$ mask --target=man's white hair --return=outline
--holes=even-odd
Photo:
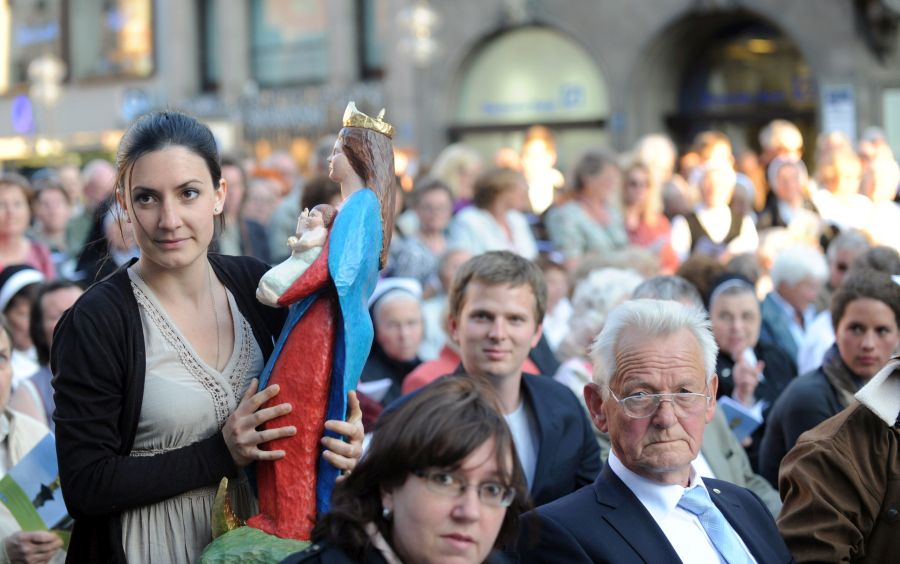
[[[718,350],[707,315],[702,309],[668,300],[640,299],[623,302],[611,311],[602,330],[595,340],[591,348],[591,358],[593,365],[593,382],[600,388],[604,398],[616,370],[616,352],[622,335],[627,331],[632,331],[649,340],[656,337],[665,337],[686,329],[692,333],[700,346],[707,384],[711,381],[715,371]]]
[[[782,250],[775,258],[774,263],[770,271],[770,275],[773,285],[776,289],[782,283],[792,287],[807,278],[811,278],[821,283],[825,282],[828,277],[828,266],[822,254],[818,249],[804,245],[795,245]]]

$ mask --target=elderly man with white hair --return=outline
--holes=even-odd
[[[691,465],[701,448],[704,429],[715,413],[718,381],[714,371],[717,349],[705,312],[672,301],[632,300],[615,307],[593,346],[594,381],[583,390],[595,426],[611,435],[612,449],[609,460],[594,483],[523,516],[518,553],[523,562],[789,562],[791,557],[768,510],[758,497],[747,490],[724,481],[701,478]]]
[[[807,246],[796,246],[785,249],[777,255],[770,271],[773,288],[761,304],[762,323],[759,342],[779,347],[797,363],[798,350],[806,332],[816,316],[815,300],[828,276],[828,267],[822,254],[815,248]]]

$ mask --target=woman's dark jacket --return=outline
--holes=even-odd
[[[765,379],[759,382],[754,394],[755,400],[764,400],[768,406],[763,410],[764,422],[751,436],[752,442],[746,449],[753,470],[758,472],[759,458],[759,450],[770,411],[775,402],[797,375],[797,369],[796,364],[787,353],[776,347],[765,343],[758,343],[754,348],[754,353],[759,361],[763,361]],[[735,362],[728,353],[720,351],[717,360],[716,372],[718,376],[718,386],[717,397],[731,396],[734,390],[734,381],[732,376]]]
[[[126,269],[122,268],[89,289],[63,317],[56,327],[51,353],[56,405],[55,415],[58,457],[62,490],[69,513],[76,520],[67,557],[72,562],[125,562],[119,516],[124,510],[151,504],[199,487],[214,485],[223,477],[236,475],[237,471],[221,433],[187,446],[149,457],[130,457],[141,411],[145,376],[145,349],[138,305],[134,297]],[[209,260],[217,276],[232,294],[242,315],[246,318],[265,358],[273,351],[273,336],[278,336],[286,312],[261,305],[255,298],[255,288],[268,267],[256,259],[211,254]]]

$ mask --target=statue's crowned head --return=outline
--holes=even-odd
[[[356,108],[355,102],[350,101],[347,106],[344,113],[342,123],[343,127],[359,127],[372,130],[383,134],[392,139],[396,129],[390,124],[384,121],[385,109],[381,110],[376,118],[374,118],[360,111]]]

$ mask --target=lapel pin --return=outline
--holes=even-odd
[[[721,494],[721,493],[720,489],[716,488],[713,488],[713,492],[717,494]]]

